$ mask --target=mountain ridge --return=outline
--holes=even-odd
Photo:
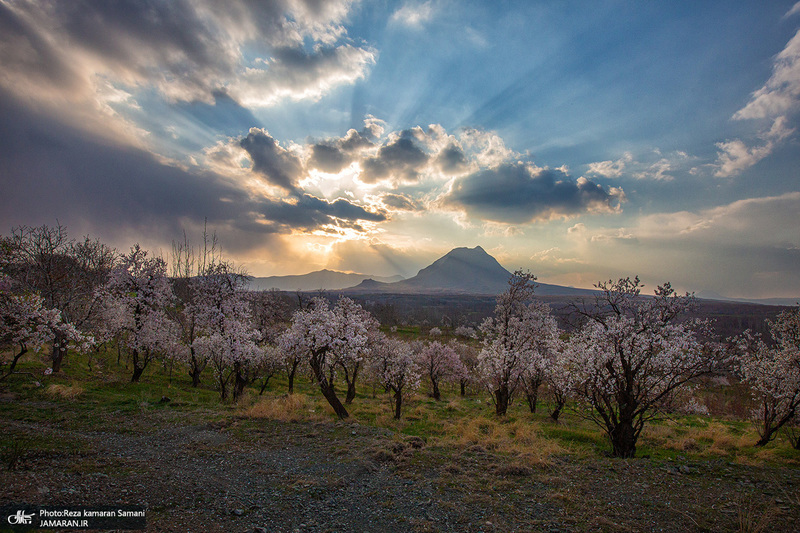
[[[373,279],[385,282],[393,282],[403,280],[403,276],[377,276],[369,274],[349,273],[326,269],[322,269],[305,274],[261,277],[249,277],[249,285],[251,289],[256,290],[278,289],[284,291],[290,291],[337,290],[344,289],[360,283],[367,279]]]
[[[472,248],[463,247],[455,248],[428,266],[420,270],[415,277],[392,283],[382,283],[377,280],[365,280],[356,286],[345,289],[345,292],[358,293],[440,293],[486,295],[498,295],[508,288],[508,281],[512,274],[480,246]],[[554,295],[575,296],[587,296],[595,293],[591,290],[536,283],[536,294],[546,296]]]

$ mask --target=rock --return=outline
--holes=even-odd
[[[238,516],[243,516],[244,514],[244,510],[240,509],[234,509],[232,512],[233,515]]]

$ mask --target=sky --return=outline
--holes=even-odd
[[[481,246],[508,269],[527,268],[543,282],[589,288],[600,280],[639,275],[650,289],[666,280],[682,290],[751,298],[800,297],[800,2],[773,0],[692,2],[586,1],[190,0],[51,1],[0,0],[0,234],[17,227],[64,224],[74,238],[89,234],[124,252],[136,242],[169,259],[173,242],[200,243],[204,227],[216,234],[226,256],[257,276],[297,274],[324,269],[410,277],[455,246]]]

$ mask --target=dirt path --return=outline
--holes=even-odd
[[[220,422],[203,415],[165,410],[143,413],[133,418],[111,415],[90,430],[65,429],[69,423],[7,421],[6,428],[15,434],[42,435],[71,444],[71,452],[27,453],[13,471],[0,471],[0,505],[23,502],[34,505],[140,505],[148,507],[148,531],[302,532],[507,531],[737,531],[741,521],[754,527],[764,518],[767,531],[793,531],[800,522],[800,471],[790,468],[747,467],[714,460],[698,463],[667,463],[641,459],[629,460],[556,458],[550,466],[529,468],[475,446],[467,449],[449,449],[354,423],[287,423],[232,418]]]

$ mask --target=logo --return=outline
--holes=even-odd
[[[15,515],[9,515],[7,519],[9,524],[16,525],[27,525],[31,524],[33,519],[34,513],[28,514],[21,510],[17,510]]]

